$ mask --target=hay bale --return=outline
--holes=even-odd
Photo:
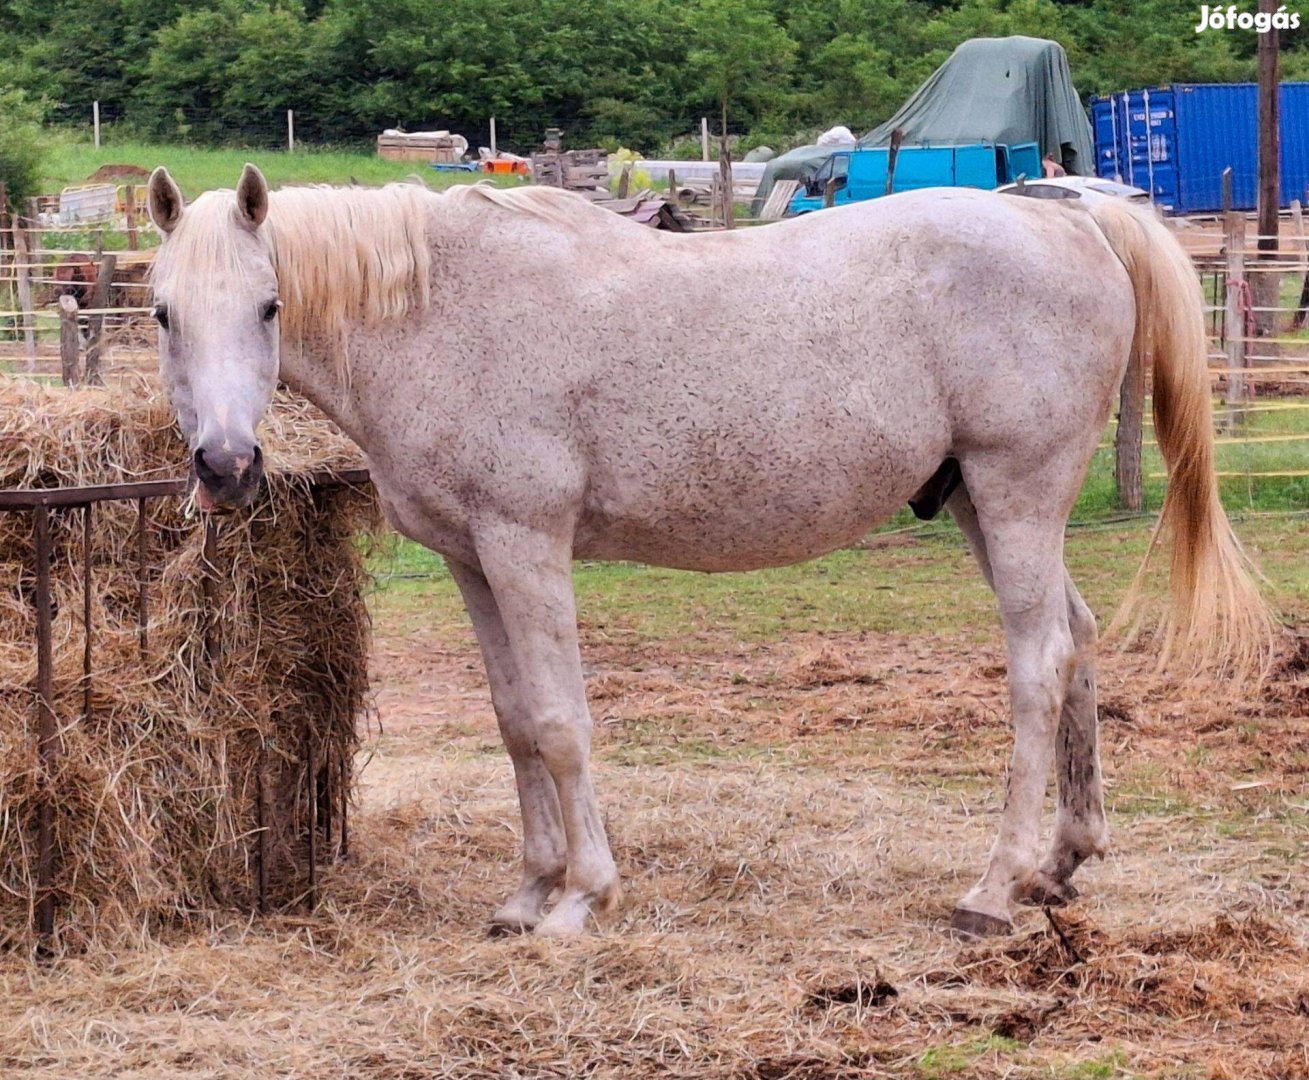
[[[180,496],[148,500],[146,649],[138,628],[137,505],[129,501],[102,502],[93,508],[89,716],[85,712],[83,669],[83,509],[51,508],[54,672],[59,754],[49,782],[55,801],[57,935],[60,946],[76,948],[90,940],[148,936],[164,925],[223,906],[251,907],[255,903],[259,799],[264,798],[269,900],[283,906],[304,895],[309,805],[306,758],[313,739],[319,782],[349,788],[358,717],[365,704],[369,624],[362,596],[365,573],[358,535],[378,523],[372,491],[311,487],[308,473],[360,467],[359,451],[307,403],[279,395],[263,433],[269,481],[252,510],[218,520],[208,605],[201,519]],[[159,395],[121,389],[67,391],[9,379],[0,386],[0,488],[69,486],[179,477],[186,472],[186,450]],[[36,632],[33,513],[0,511],[0,943],[28,944],[37,891],[35,845],[41,769],[36,736]],[[211,662],[206,650],[206,629],[218,647]]]

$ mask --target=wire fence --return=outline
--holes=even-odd
[[[378,119],[375,123],[362,122],[358,114],[325,113],[289,102],[287,106],[259,111],[198,106],[163,109],[105,101],[55,106],[49,121],[63,130],[80,132],[104,149],[118,143],[144,140],[184,146],[242,148],[269,150],[371,150],[383,130],[394,128],[407,131],[446,130],[466,138],[470,147],[486,146],[525,155],[540,147],[547,131],[559,131],[571,147],[605,144],[615,148],[618,142],[596,117],[550,109],[515,107],[501,115],[447,116],[419,113]],[[705,127],[712,137],[715,156],[722,124],[714,118],[689,117],[681,121],[655,123],[640,141],[644,152],[668,151],[697,157]],[[750,122],[728,118],[728,138],[738,139],[750,130]]]

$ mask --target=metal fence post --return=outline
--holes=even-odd
[[[52,599],[51,590],[51,547],[48,508],[38,505],[34,510],[34,533],[36,568],[36,612],[37,664],[36,704],[39,758],[41,765],[38,799],[38,870],[35,909],[35,928],[41,948],[48,948],[54,932],[54,801],[52,772],[56,750],[57,727],[53,699]]]

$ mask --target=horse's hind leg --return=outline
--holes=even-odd
[[[992,471],[975,465],[964,470],[968,499],[951,500],[951,510],[967,532],[975,530],[974,548],[984,552],[999,605],[1008,645],[1010,694],[1015,736],[1004,811],[986,873],[958,904],[951,925],[968,934],[1002,933],[1013,929],[1009,905],[1028,888],[1038,869],[1041,812],[1054,754],[1055,733],[1075,663],[1075,649],[1068,619],[1062,558],[1063,520],[1058,513],[1034,504],[1045,494],[1031,476],[1019,479],[1000,467]],[[1022,491],[1038,493],[1026,498],[1014,493]]]
[[[1076,652],[1076,665],[1062,708],[1056,739],[1056,770],[1058,798],[1054,839],[1032,882],[1020,899],[1033,904],[1063,904],[1077,897],[1070,878],[1090,855],[1103,856],[1108,849],[1108,829],[1104,811],[1102,777],[1097,741],[1097,627],[1095,618],[1065,568],[1065,589],[1069,627]],[[988,584],[994,585],[985,538],[966,488],[959,489],[946,504],[964,534]]]
[[[1056,738],[1056,773],[1059,792],[1053,843],[1024,899],[1035,904],[1062,904],[1076,897],[1077,893],[1069,881],[1076,870],[1090,855],[1103,856],[1108,847],[1108,829],[1104,812],[1102,779],[1097,740],[1096,653],[1098,635],[1095,619],[1070,577],[1064,572],[1069,624],[1076,650],[1076,667],[1066,696]]]
[[[448,559],[448,567],[464,598],[484,659],[494,708],[502,737],[513,763],[523,825],[523,876],[520,886],[492,917],[492,928],[509,931],[534,929],[542,919],[544,906],[553,891],[564,884],[566,866],[563,822],[554,783],[537,748],[533,719],[519,690],[520,680],[500,612],[488,583],[480,572]]]

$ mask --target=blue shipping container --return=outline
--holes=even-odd
[[[1229,165],[1233,171],[1233,206],[1247,211],[1256,207],[1258,86],[1250,84],[1184,84],[1130,91],[1091,100],[1097,174],[1147,189],[1159,206],[1174,213],[1204,213],[1222,210],[1222,173]],[[1309,176],[1309,82],[1288,82],[1281,85],[1281,203],[1284,208],[1295,198],[1305,202]]]

